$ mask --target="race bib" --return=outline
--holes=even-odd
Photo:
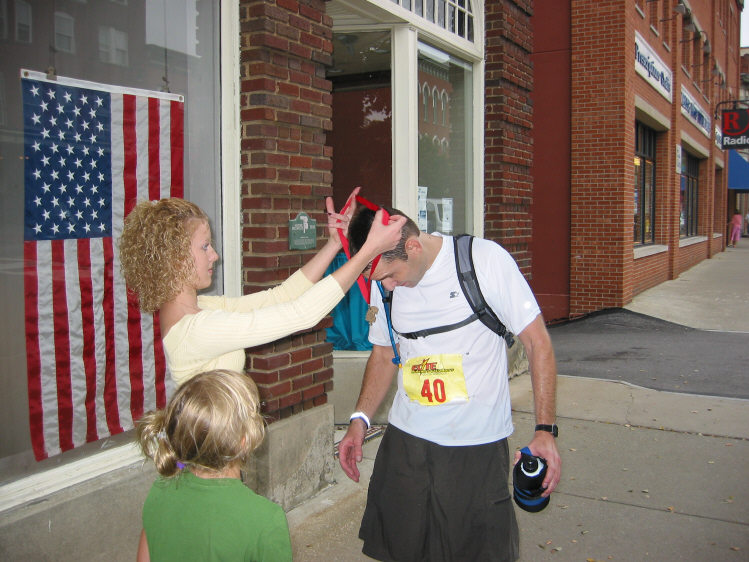
[[[425,406],[437,406],[456,400],[467,401],[468,397],[462,365],[462,354],[438,354],[434,355],[411,358],[403,366],[403,379],[404,389],[412,401],[416,401]]]

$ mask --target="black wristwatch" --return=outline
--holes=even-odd
[[[537,424],[535,427],[535,431],[545,431],[551,433],[555,438],[558,437],[558,426],[555,424],[548,425],[546,424]]]

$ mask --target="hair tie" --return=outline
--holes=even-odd
[[[156,435],[157,439],[167,440],[168,439],[165,430],[161,429]]]
[[[180,461],[177,461],[176,465],[179,470],[183,470],[185,468],[185,464]]]

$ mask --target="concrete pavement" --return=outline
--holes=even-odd
[[[749,560],[749,487],[744,483],[749,472],[749,402],[742,399],[644,388],[627,382],[573,376],[560,369],[558,392],[559,447],[563,458],[563,478],[547,509],[534,515],[516,509],[521,530],[521,561],[648,560]],[[674,279],[637,296],[627,310],[704,330],[749,334],[749,240],[701,263]],[[288,513],[296,561],[364,561],[357,532],[366,497],[366,489],[379,439],[366,443],[361,483],[352,483],[338,468],[335,485]],[[531,381],[526,374],[510,381],[516,432],[509,441],[512,448],[520,448],[530,439],[533,423]],[[713,377],[721,377],[721,357],[715,357]],[[574,371],[573,365],[565,365],[565,370]]]

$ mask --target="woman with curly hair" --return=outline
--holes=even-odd
[[[240,469],[263,440],[265,427],[260,413],[257,388],[250,378],[233,371],[217,370],[196,375],[179,388],[165,409],[147,413],[136,425],[137,440],[145,456],[153,460],[160,477],[151,487],[142,510],[142,529],[137,560],[256,560],[291,561],[292,555],[288,525],[283,509],[269,500],[256,494],[242,483]]]
[[[198,291],[210,286],[215,262],[220,258],[211,245],[211,233],[208,218],[196,204],[180,199],[167,199],[139,203],[125,220],[120,246],[122,272],[128,287],[137,295],[141,309],[147,312],[158,311],[163,344],[171,376],[178,385],[200,372],[219,368],[242,371],[245,363],[244,349],[270,342],[315,325],[334,308],[361,273],[376,256],[395,247],[399,240],[403,217],[393,217],[386,226],[378,219],[363,247],[352,259],[324,279],[325,270],[342,247],[336,229],[346,229],[353,213],[356,188],[350,198],[352,204],[343,216],[334,212],[332,198],[327,198],[329,240],[312,259],[277,287],[238,298],[198,295]]]

